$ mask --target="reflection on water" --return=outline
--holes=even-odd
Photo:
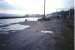
[[[30,18],[24,18],[28,21],[39,21],[37,20],[41,18],[32,17],[34,18],[28,17]]]
[[[25,25],[15,24],[13,25],[12,25],[5,27],[0,28],[0,31],[7,31],[14,30],[12,31],[17,30],[21,30],[31,27],[29,25]]]

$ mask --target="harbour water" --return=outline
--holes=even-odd
[[[40,18],[15,18],[13,19],[0,19],[0,32],[8,31],[13,30],[20,30],[25,29],[30,27],[30,25],[22,25],[18,23],[23,22],[27,21],[25,20],[30,21],[36,21]]]

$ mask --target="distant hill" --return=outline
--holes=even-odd
[[[22,18],[25,17],[17,14],[12,14],[0,13],[0,19],[4,19],[11,18]]]
[[[17,16],[14,14],[10,14],[0,13],[0,17],[6,17]]]
[[[17,14],[10,14],[4,13],[0,13],[0,17],[9,17],[14,16],[12,17],[17,16],[21,16]]]

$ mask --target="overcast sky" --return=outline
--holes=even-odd
[[[43,7],[44,1],[45,0],[0,0],[0,13],[8,13],[21,14],[43,14],[43,9],[44,5]],[[60,10],[64,8],[65,9],[69,8],[73,6],[73,0],[46,0],[46,14],[53,12],[57,11],[55,10]]]

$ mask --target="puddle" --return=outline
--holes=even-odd
[[[0,31],[8,31],[13,30],[13,31],[17,30],[21,30],[26,29],[30,27],[29,25],[23,25],[19,24],[15,24],[13,25],[12,25],[5,27],[0,28]]]
[[[43,30],[40,32],[44,33],[48,33],[53,34],[55,32],[51,31]]]

